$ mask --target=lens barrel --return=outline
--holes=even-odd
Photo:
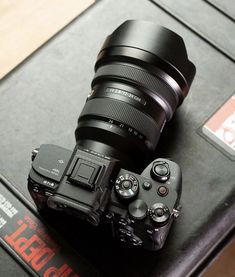
[[[91,84],[92,90],[78,120],[78,125],[75,133],[77,144],[82,147],[119,159],[124,167],[131,170],[141,170],[149,160],[155,149],[165,123],[171,119],[178,106],[182,103],[188,92],[196,71],[194,64],[188,60],[185,44],[180,36],[164,27],[143,21],[130,20],[123,23],[106,39],[102,48],[99,53],[95,66],[95,75]]]

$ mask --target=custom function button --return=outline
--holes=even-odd
[[[33,190],[35,193],[39,193],[39,186],[35,186],[34,184],[33,189]]]
[[[115,185],[114,187],[117,194],[119,198],[124,199],[131,199],[135,197],[138,193],[139,189],[138,179],[137,181],[136,177],[130,174],[126,174],[119,176],[115,183]]]
[[[169,190],[168,188],[164,186],[160,186],[157,190],[158,195],[163,197],[167,195]]]
[[[155,180],[161,182],[165,182],[169,179],[170,175],[170,171],[169,164],[167,162],[163,161],[156,161],[158,162],[154,162],[151,171],[151,177]]]
[[[130,238],[130,243],[134,246],[142,246],[143,242],[140,238],[134,235]]]
[[[150,190],[152,188],[152,184],[149,182],[145,181],[142,185],[143,189],[148,190]]]
[[[156,223],[161,224],[159,225],[165,224],[168,220],[170,216],[170,212],[167,206],[162,203],[156,203],[150,208],[149,213],[149,215],[152,220]]]
[[[127,220],[123,219],[125,218],[120,218],[118,222],[119,224],[119,225],[123,226],[127,226],[128,224]]]
[[[110,212],[106,214],[105,217],[107,221],[112,222],[114,218],[114,214]]]
[[[122,228],[118,228],[120,229],[118,231],[120,236],[122,236],[131,237],[132,233],[130,230]]]

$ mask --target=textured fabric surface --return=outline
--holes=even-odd
[[[188,55],[197,67],[197,73],[189,94],[171,122],[166,127],[161,137],[156,156],[170,157],[180,165],[183,172],[182,213],[173,227],[163,250],[158,253],[149,253],[129,249],[113,241],[103,229],[94,229],[64,218],[65,223],[61,226],[61,219],[54,223],[64,236],[76,247],[78,252],[91,262],[107,276],[185,276],[199,264],[223,237],[232,225],[234,221],[232,210],[235,196],[234,185],[235,176],[234,163],[198,134],[198,130],[208,118],[234,92],[235,65],[231,60],[161,8],[150,1],[142,0],[126,1],[104,0],[99,2],[71,24],[2,81],[0,85],[0,124],[1,128],[0,153],[0,172],[7,177],[30,199],[26,185],[30,162],[31,150],[43,143],[52,143],[72,149],[75,143],[74,134],[77,119],[85,102],[93,75],[93,68],[96,57],[105,37],[126,19],[141,19],[148,20],[172,29],[183,37],[188,50]],[[179,14],[185,9],[186,1],[176,7]],[[215,30],[213,39],[221,39]],[[230,47],[230,41],[223,46]]]
[[[178,0],[180,1],[168,0],[164,1],[160,0],[152,1],[160,5],[170,12],[172,13],[172,15],[178,18],[183,22],[187,24],[191,29],[199,34],[224,53],[230,57],[235,62],[235,34],[234,21],[231,20],[218,10],[212,6],[208,4],[208,2],[200,0],[192,0],[188,1]],[[230,8],[234,8],[235,3],[231,1]]]

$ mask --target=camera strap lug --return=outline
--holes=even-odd
[[[173,209],[173,213],[172,213],[174,218],[177,219],[175,218],[179,218],[177,217],[181,214],[180,213],[182,206],[178,206],[178,207]]]

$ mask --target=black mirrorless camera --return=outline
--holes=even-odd
[[[188,60],[186,49],[182,38],[175,33],[165,28],[146,22],[134,21],[127,21],[120,26],[106,39],[97,59],[94,78],[92,82],[92,90],[80,115],[75,133],[76,139],[76,148],[72,151],[54,145],[46,144],[33,151],[33,163],[28,179],[28,188],[39,210],[54,209],[64,211],[86,220],[95,226],[99,225],[100,220],[107,220],[112,228],[113,235],[121,241],[136,246],[142,246],[146,249],[157,250],[163,246],[174,218],[178,215],[178,210],[181,191],[181,171],[178,165],[172,161],[161,158],[151,162],[161,132],[166,122],[171,119],[177,107],[182,103],[188,92],[196,71],[194,64]]]

